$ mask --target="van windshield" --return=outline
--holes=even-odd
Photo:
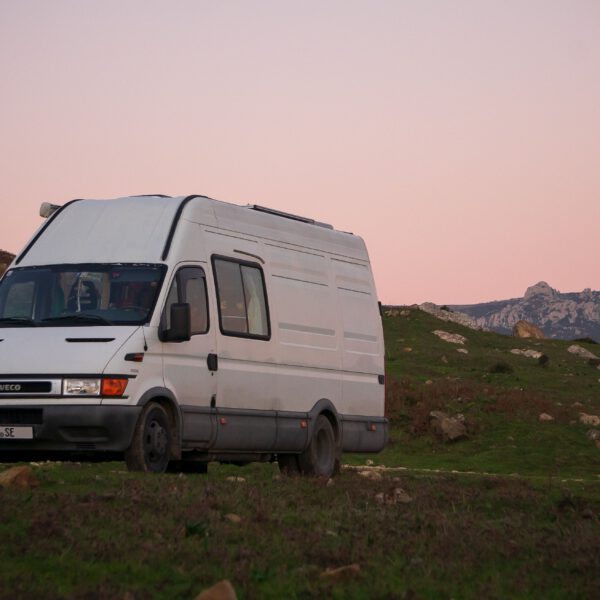
[[[6,273],[0,283],[0,327],[13,326],[69,326],[143,324],[150,319],[166,269],[165,265],[83,264],[16,268]]]

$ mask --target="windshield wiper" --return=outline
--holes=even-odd
[[[113,325],[112,322],[102,317],[97,315],[87,314],[78,314],[71,314],[55,317],[51,317],[43,319],[42,318],[42,322],[72,322],[81,323],[96,324]]]
[[[0,325],[5,323],[9,324],[26,325],[35,326],[35,322],[31,319],[26,317],[7,317],[3,318],[0,318]]]

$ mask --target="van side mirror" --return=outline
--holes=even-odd
[[[179,303],[177,304],[172,304],[170,308],[170,328],[165,330],[162,326],[159,330],[159,339],[164,342],[179,342],[191,340],[191,313],[190,304],[186,303]]]

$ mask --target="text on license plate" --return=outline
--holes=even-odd
[[[13,426],[8,426],[0,425],[0,439],[33,439],[33,427]]]

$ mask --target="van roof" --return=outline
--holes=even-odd
[[[167,261],[171,243],[177,235],[179,220],[184,220],[238,232],[242,224],[245,232],[257,237],[311,248],[368,261],[364,244],[360,237],[334,230],[331,226],[306,218],[254,205],[241,206],[216,200],[203,196],[171,197],[158,195],[124,197],[110,200],[76,200],[62,206],[39,229],[15,262],[15,266],[25,266],[68,263],[153,263]]]

